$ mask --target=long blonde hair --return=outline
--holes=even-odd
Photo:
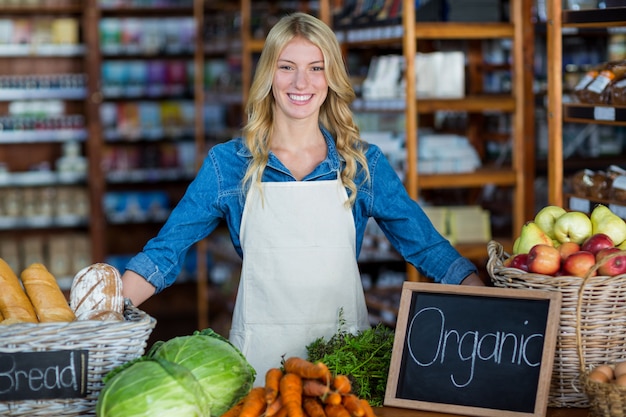
[[[369,172],[365,155],[365,143],[360,138],[359,131],[354,121],[350,107],[355,95],[343,59],[340,46],[332,30],[320,20],[305,13],[293,13],[282,18],[269,32],[255,72],[246,109],[248,120],[243,129],[243,138],[253,157],[243,179],[246,188],[251,185],[252,179],[256,178],[256,185],[260,186],[262,175],[268,161],[274,113],[274,98],[272,92],[272,83],[279,55],[284,47],[295,37],[300,37],[309,41],[320,49],[324,57],[325,74],[329,88],[327,97],[320,110],[320,123],[334,137],[338,152],[345,161],[345,166],[341,173],[341,180],[351,193],[347,204],[352,205],[355,201],[357,188],[355,181],[359,163],[365,172],[365,180],[369,180]]]

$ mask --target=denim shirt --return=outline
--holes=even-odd
[[[131,259],[126,268],[135,272],[147,279],[159,292],[173,283],[181,269],[187,252],[191,246],[208,235],[223,221],[227,225],[233,245],[239,256],[243,257],[239,235],[245,199],[242,189],[242,178],[251,159],[251,155],[240,137],[211,148],[196,176],[156,237],[150,239],[141,252]],[[363,173],[356,177],[357,198],[352,208],[356,231],[356,254],[358,259],[368,218],[373,217],[396,250],[422,274],[440,283],[457,284],[476,269],[474,264],[461,256],[451,244],[439,234],[418,204],[407,193],[402,182],[378,146],[369,144],[366,154],[371,180],[365,183]],[[326,157],[303,181],[335,180],[342,163],[333,139],[327,130],[322,129],[328,148]],[[274,154],[270,153],[268,163],[262,178],[262,182],[284,182],[296,180]]]

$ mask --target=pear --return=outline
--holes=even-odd
[[[571,241],[582,245],[585,240],[592,235],[592,224],[590,218],[586,213],[579,211],[571,211],[564,214],[557,219],[554,225],[554,232],[557,240],[562,243]]]
[[[626,222],[620,217],[611,211],[606,205],[598,204],[593,210],[590,216],[592,227],[592,234],[603,233],[609,236],[613,241],[616,247],[620,245],[626,240]]]
[[[533,221],[528,221],[523,225],[519,236],[514,243],[513,254],[528,253],[532,247],[538,244],[543,244],[551,246],[554,246],[551,238]]]
[[[552,240],[556,240],[554,229],[554,225],[557,219],[561,216],[567,212],[563,207],[553,205],[549,205],[542,208],[536,215],[534,221]]]

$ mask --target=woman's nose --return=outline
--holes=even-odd
[[[308,76],[305,71],[297,70],[295,73],[295,84],[296,88],[304,88],[308,83]]]

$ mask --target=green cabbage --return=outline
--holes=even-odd
[[[195,331],[193,335],[176,337],[164,342],[155,343],[148,355],[174,362],[190,370],[203,389],[209,403],[209,408],[212,416],[220,416],[235,404],[249,392],[255,382],[256,372],[240,351],[227,340],[209,328],[202,331]]]
[[[104,379],[105,385],[98,398],[96,406],[96,417],[143,417],[166,416],[211,417],[206,397],[198,382],[189,370],[182,366],[162,359],[143,357],[110,371]]]

